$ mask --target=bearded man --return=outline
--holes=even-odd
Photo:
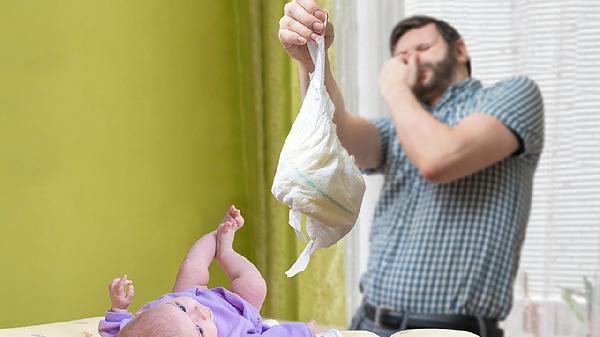
[[[345,109],[343,98],[329,68],[326,73],[326,88],[336,107],[334,120],[339,139],[365,174],[384,174],[385,181],[375,212],[370,235],[370,247],[367,270],[361,277],[360,287],[364,301],[352,319],[351,329],[370,330],[383,337],[404,329],[423,328],[441,328],[471,331],[481,336],[504,336],[498,323],[508,315],[512,304],[512,291],[531,206],[533,178],[542,151],[544,139],[542,98],[536,83],[524,76],[516,76],[487,87],[471,76],[471,66],[465,43],[458,32],[446,22],[427,16],[413,16],[400,21],[392,32],[390,42],[391,58],[383,66],[379,80],[379,87],[392,115],[370,120],[348,113]],[[323,25],[327,15],[314,0],[297,0],[286,4],[280,23],[279,38],[286,52],[299,63],[301,87],[305,92],[314,66],[305,45],[323,34],[328,48],[334,40],[333,24]]]

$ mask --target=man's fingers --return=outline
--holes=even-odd
[[[414,53],[410,55],[408,59],[408,65],[413,66],[415,66],[417,62],[417,53]]]
[[[334,26],[331,24],[327,24],[327,25],[325,29],[325,33],[324,35],[328,37],[334,35]]]
[[[279,39],[286,48],[288,48],[293,45],[304,45],[307,43],[307,39],[296,33],[290,30],[286,29],[280,29],[279,32]]]
[[[409,57],[407,68],[408,68],[408,73],[410,79],[412,84],[414,80],[415,81],[418,76],[418,70],[419,72],[418,65],[418,55],[415,53]]]
[[[284,6],[284,10],[285,14],[301,24],[310,30],[317,33],[321,33],[323,28],[323,24],[321,20],[316,17],[309,12],[302,6],[296,2],[289,2]]]
[[[324,21],[327,17],[324,10],[320,8],[316,1],[312,0],[296,0],[297,3],[316,18],[321,21]]]

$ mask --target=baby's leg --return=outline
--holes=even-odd
[[[216,230],[203,236],[194,243],[180,267],[175,284],[172,291],[177,292],[197,287],[206,287],[209,280],[209,273],[208,268],[214,257],[216,252]]]
[[[248,259],[234,251],[232,245],[234,237],[235,231],[243,226],[244,221],[239,211],[233,206],[231,206],[224,222],[217,230],[217,245],[216,260],[221,265],[231,282],[231,290],[238,295],[260,310],[264,301],[266,294],[266,284],[260,273],[257,269]]]

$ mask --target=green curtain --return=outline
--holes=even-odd
[[[298,240],[288,224],[288,208],[273,197],[270,190],[281,148],[301,104],[296,65],[285,53],[278,40],[278,22],[283,13],[283,7],[287,1],[269,0],[236,0],[234,19],[238,32],[236,39],[238,54],[240,105],[240,130],[242,134],[244,155],[241,167],[245,173],[245,190],[248,208],[244,211],[248,225],[240,236],[244,235],[245,249],[266,279],[269,291],[267,299],[262,311],[263,316],[286,320],[305,321],[316,319],[318,324],[344,326],[346,321],[345,312],[345,300],[343,250],[341,243],[319,251],[313,256],[307,270],[292,278],[287,278],[284,273],[296,259],[306,243]],[[320,1],[323,7],[330,8],[331,1]]]

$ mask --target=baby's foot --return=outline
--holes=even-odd
[[[243,226],[244,220],[239,210],[238,210],[232,205],[229,209],[223,221],[217,229],[217,256],[222,254],[233,250],[233,242],[234,236],[236,231]]]
[[[231,205],[228,210],[223,219],[223,223],[227,221],[232,221],[236,223],[238,227],[236,229],[243,226],[244,222],[244,220],[239,210],[233,205]]]

